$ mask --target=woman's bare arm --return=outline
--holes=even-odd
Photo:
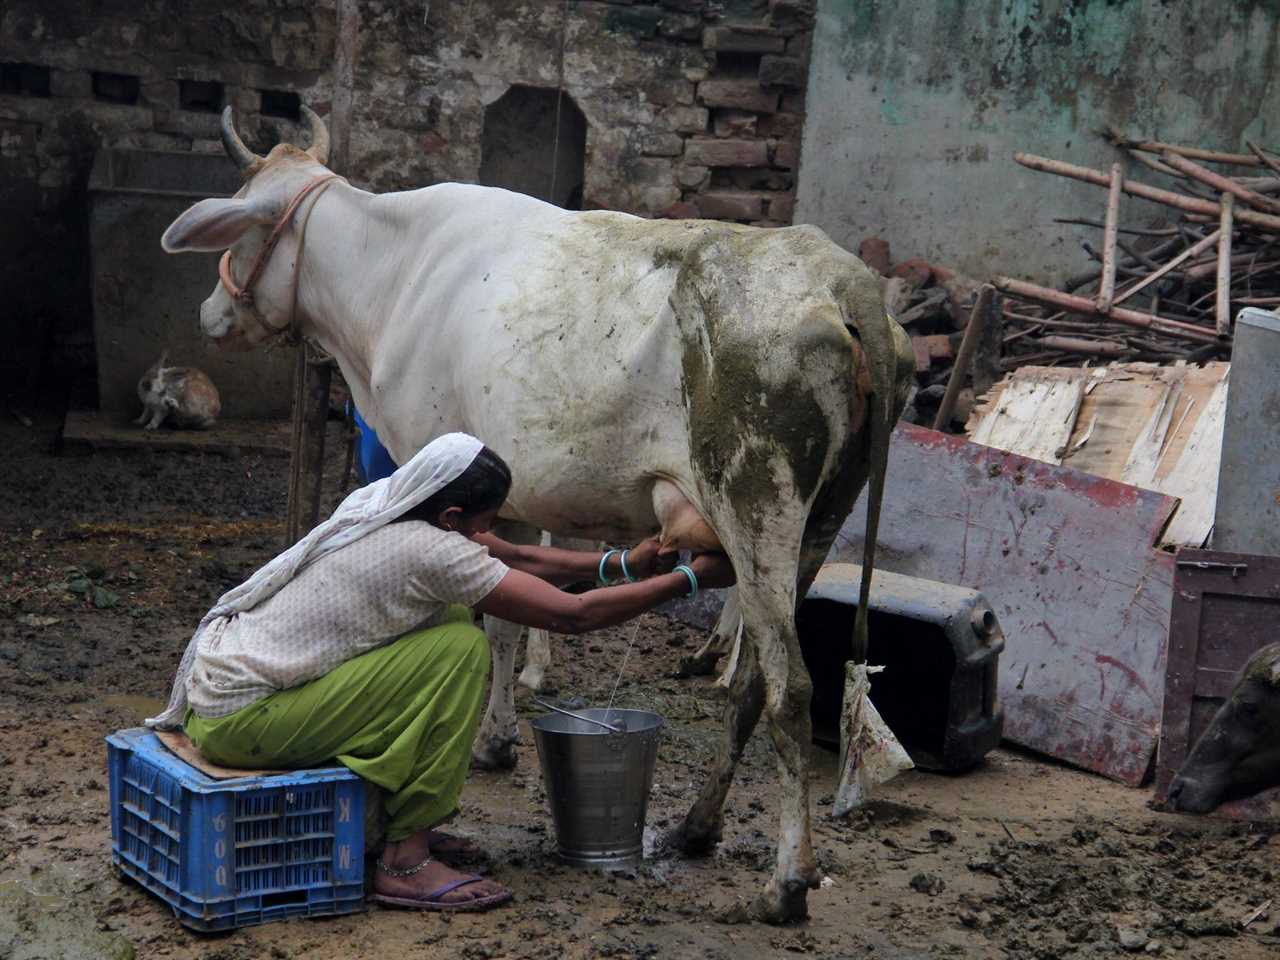
[[[603,552],[570,550],[562,548],[512,544],[490,533],[474,535],[473,540],[488,547],[490,554],[512,568],[556,585],[598,580]],[[628,550],[627,561],[628,570],[634,577],[641,578],[673,569],[676,559],[674,554],[658,557],[658,538],[651,538]],[[611,580],[621,580],[623,576],[621,552],[617,550],[605,562],[605,577]]]
[[[577,634],[618,624],[665,602],[688,594],[690,587],[689,579],[680,571],[656,575],[645,580],[575,595],[563,592],[544,580],[513,567],[490,593],[475,606],[478,611],[512,622],[568,634]],[[701,587],[720,587],[732,585],[734,579],[731,565],[723,554],[703,554],[694,557],[690,564]]]

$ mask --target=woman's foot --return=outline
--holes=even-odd
[[[488,857],[484,850],[466,838],[436,830],[431,830],[427,833],[430,855],[449,865],[475,864],[487,861]]]
[[[472,874],[459,873],[430,855],[430,831],[421,831],[406,840],[388,844],[378,862],[374,878],[374,900],[399,906],[441,911],[470,911],[487,909],[509,901],[512,897],[511,891],[495,881]]]

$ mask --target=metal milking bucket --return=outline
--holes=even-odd
[[[659,714],[641,710],[592,708],[577,711],[578,715],[615,726],[619,732],[612,732],[597,724],[562,714],[545,715],[531,721],[547,794],[555,826],[560,858],[574,864],[606,868],[624,868],[637,864],[642,858],[643,832],[663,720]]]

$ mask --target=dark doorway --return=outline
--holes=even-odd
[[[485,109],[479,184],[502,187],[554,203],[567,209],[581,209],[587,120],[568,94],[561,97],[555,89],[514,86]],[[559,103],[559,135],[557,139],[557,99]]]

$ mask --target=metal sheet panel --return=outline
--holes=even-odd
[[[1280,361],[1280,317],[1270,311],[1247,308],[1237,318],[1232,354],[1231,383],[1227,398],[1216,506],[1211,544],[1215,550],[1280,555],[1280,379],[1275,374]]]
[[[1178,501],[1173,498],[1068,468],[1039,462],[919,427],[901,423],[894,433],[876,566],[899,573],[971,587],[982,592],[993,605],[1006,636],[999,689],[1005,712],[1005,736],[1010,740],[1135,786],[1141,783],[1151,767],[1158,735],[1174,557],[1154,548]],[[865,495],[843,527],[829,560],[853,562],[861,560]]]
[[[1237,673],[1252,654],[1275,638],[1275,626],[1280,615],[1280,557],[1190,549],[1178,551],[1174,583],[1161,740],[1156,780],[1156,796],[1163,802],[1172,778],[1234,684]],[[1250,800],[1223,805],[1217,815],[1252,819],[1280,817],[1280,789],[1265,792]]]

